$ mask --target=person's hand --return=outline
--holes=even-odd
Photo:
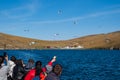
[[[6,55],[5,58],[6,61],[8,61],[8,55]]]
[[[52,60],[51,61],[51,62],[55,62],[56,60],[56,56],[54,56]]]

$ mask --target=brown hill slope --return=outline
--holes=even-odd
[[[0,33],[0,49],[34,49],[49,48],[62,48],[68,46],[72,47],[83,46],[85,48],[112,48],[112,47],[116,48],[120,48],[120,31],[116,31],[118,32],[107,33],[109,34],[103,34],[91,35],[79,38],[69,40],[61,41],[47,41],[34,39],[21,37],[9,35],[7,34]]]
[[[111,47],[116,48],[120,48],[120,31],[116,31],[118,32],[107,33],[109,34],[104,34],[92,35],[79,38],[70,40],[70,41],[79,43],[81,45],[85,47],[86,48],[113,48]]]

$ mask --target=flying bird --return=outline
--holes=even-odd
[[[77,21],[75,20],[72,22],[75,24],[77,24]]]
[[[54,34],[54,36],[58,36],[60,34],[56,33],[58,34]]]
[[[28,32],[29,32],[29,29],[26,29],[23,31]]]
[[[58,10],[58,14],[62,14],[62,10]]]

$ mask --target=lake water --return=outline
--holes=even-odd
[[[54,64],[58,63],[62,65],[63,66],[63,70],[62,74],[60,78],[62,78],[59,80],[120,80],[120,50],[6,50],[7,54],[8,52],[9,57],[13,55],[20,59],[23,59],[25,63],[26,63],[29,58],[33,58],[35,61],[40,60],[43,62],[43,66],[48,63],[55,54],[57,56],[57,60]],[[5,50],[0,50],[0,55],[2,55],[4,51]]]

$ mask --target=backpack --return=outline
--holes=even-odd
[[[31,80],[40,80],[40,76],[36,76]]]

